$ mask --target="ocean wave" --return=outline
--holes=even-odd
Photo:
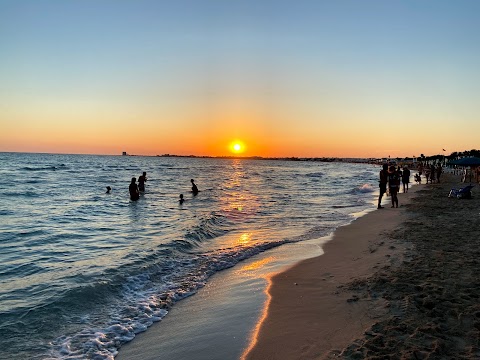
[[[40,193],[28,190],[26,191],[21,191],[17,192],[7,191],[1,193],[2,196],[11,197],[20,197],[35,198],[43,196]]]
[[[28,166],[20,168],[19,170],[22,171],[48,171],[48,170],[52,171],[59,170],[64,170],[69,168],[64,164],[60,164],[58,165],[45,166],[37,167],[32,167]]]
[[[190,241],[201,243],[205,240],[212,239],[225,234],[228,231],[226,227],[230,224],[227,217],[215,212],[211,212],[208,217],[201,219],[198,224],[189,229],[185,235],[185,238]]]
[[[367,183],[364,184],[356,187],[351,191],[351,192],[355,194],[358,193],[370,193],[375,191],[376,190],[371,184]]]
[[[47,180],[39,179],[28,179],[30,180],[25,180],[24,183],[29,184],[36,184],[45,183],[46,181]]]
[[[33,263],[25,263],[23,264],[6,265],[4,264],[0,265],[0,278],[7,278],[13,275],[15,276],[19,276],[23,277],[31,275],[39,272],[44,271],[44,268]]]
[[[363,203],[359,202],[361,203],[354,203],[342,205],[332,205],[332,208],[336,209],[340,209],[356,207],[363,206]]]
[[[324,173],[322,172],[314,172],[312,173],[307,174],[304,176],[308,177],[315,178],[320,178],[324,176]]]
[[[219,250],[193,256],[180,256],[163,260],[163,264],[155,264],[149,267],[145,268],[143,272],[126,277],[120,288],[107,283],[93,286],[85,286],[68,292],[69,304],[63,304],[57,308],[63,308],[67,305],[79,306],[78,298],[85,299],[82,305],[86,310],[94,305],[98,307],[98,302],[107,303],[107,299],[112,299],[113,290],[120,291],[117,301],[112,302],[115,306],[109,306],[108,320],[103,324],[87,319],[82,329],[75,333],[58,337],[54,342],[49,354],[51,359],[85,359],[90,358],[112,360],[117,353],[120,346],[134,338],[136,334],[144,331],[155,322],[162,320],[174,304],[179,301],[194,294],[205,285],[209,277],[218,272],[234,266],[239,262],[272,248],[279,246],[286,243],[301,241],[297,239],[276,241],[248,247],[242,246]]]

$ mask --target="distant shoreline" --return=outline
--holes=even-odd
[[[153,155],[129,154],[125,151],[120,154],[72,154],[62,153],[32,152],[0,151],[0,154],[28,154],[51,155],[68,155],[91,156],[110,156],[133,157],[176,158],[222,159],[255,160],[291,161],[327,162],[357,163],[379,165],[386,163],[392,163],[396,165],[415,167],[417,162],[425,163],[438,162],[447,165],[447,161],[455,160],[460,158],[480,155],[478,150],[472,150],[461,152],[454,152],[449,156],[440,154],[428,156],[422,154],[418,157],[385,157],[381,158],[375,157],[360,158],[352,157],[300,157],[296,156],[284,157],[241,156],[235,155],[212,156],[204,155],[183,155],[171,154]]]
[[[173,154],[153,155],[131,154],[78,154],[56,153],[34,152],[27,152],[3,151],[5,152],[0,152],[0,154],[28,154],[51,155],[66,155],[93,156],[138,157],[185,158],[214,159],[227,159],[250,160],[263,160],[286,161],[300,161],[323,162],[339,162],[356,163],[379,164],[386,161],[390,161],[389,159],[371,158],[364,158],[320,157],[272,157],[250,156],[218,156],[196,155],[177,155]],[[393,161],[399,161],[402,159],[394,158],[390,160]],[[412,161],[410,160],[402,160],[405,161]]]

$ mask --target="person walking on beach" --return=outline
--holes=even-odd
[[[418,165],[418,174],[421,176],[423,173],[424,168],[422,163],[420,162]]]
[[[429,166],[426,166],[425,171],[426,182],[427,184],[429,183],[430,175],[430,170]]]
[[[191,179],[192,187],[192,191],[193,195],[197,195],[199,191],[197,186],[194,182],[194,179]]]
[[[396,173],[399,180],[398,187],[398,194],[400,191],[400,184],[402,177],[403,173],[401,167],[402,166],[398,166],[396,170]]]
[[[379,185],[380,191],[378,200],[378,204],[377,209],[382,209],[381,203],[383,195],[386,193],[388,178],[388,165],[383,163],[383,167],[381,171],[380,169],[379,176]]]
[[[398,175],[398,172],[396,171],[394,166],[393,165],[389,167],[388,176],[388,182],[392,205],[391,207],[394,208],[394,207],[398,208],[398,199],[397,194],[399,189],[400,179]]]
[[[443,171],[441,164],[439,163],[437,166],[436,171],[437,179],[437,183],[440,183],[440,177]]]
[[[142,172],[144,173],[138,178],[138,188],[140,192],[145,192],[145,183],[147,180],[146,176],[146,172]]]
[[[135,177],[133,177],[129,186],[130,199],[133,201],[137,201],[139,198],[139,192]]]
[[[405,166],[402,175],[403,193],[409,192],[408,191],[410,175],[410,171],[407,166]]]
[[[432,185],[435,179],[435,172],[436,174],[435,165],[433,164],[431,165],[430,166],[430,182]]]

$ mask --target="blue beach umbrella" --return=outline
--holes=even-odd
[[[466,157],[460,159],[449,162],[448,165],[467,166],[480,166],[480,158],[478,157]]]
[[[478,157],[466,157],[448,163],[448,165],[454,165],[459,166],[466,167],[470,166],[472,168],[479,166],[480,166],[480,158]],[[472,180],[472,169],[470,172],[470,183]],[[477,174],[477,182],[478,180],[478,172]],[[466,177],[465,180],[463,181],[466,181]]]

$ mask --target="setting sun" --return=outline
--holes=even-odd
[[[233,141],[230,145],[230,150],[232,153],[239,154],[244,152],[245,150],[245,146],[242,142],[238,141]]]

